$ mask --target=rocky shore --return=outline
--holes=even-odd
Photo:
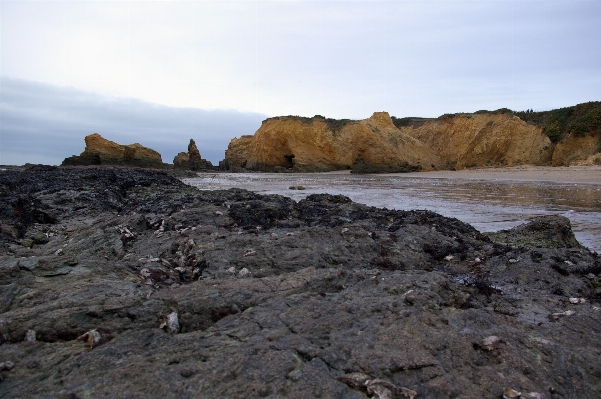
[[[345,197],[321,194],[296,202],[286,197],[258,195],[245,190],[199,191],[164,172],[148,169],[37,166],[0,173],[0,398],[84,398],[107,397],[148,398],[453,398],[599,398],[601,387],[601,258],[576,242],[567,219],[557,216],[542,217],[511,230],[485,235],[466,224],[428,211],[400,211],[374,208],[355,203]]]

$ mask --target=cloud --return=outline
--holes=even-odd
[[[85,146],[84,137],[92,133],[100,133],[103,137],[121,144],[131,144],[136,142],[160,152],[164,162],[171,163],[177,152],[186,151],[190,137],[196,141],[202,156],[215,164],[224,157],[224,152],[231,138],[254,133],[267,116],[255,113],[245,113],[232,110],[209,110],[168,107],[130,98],[110,97],[84,91],[17,79],[0,78],[0,163],[5,165],[31,163],[60,164],[65,157],[81,154]]]
[[[598,99],[601,90],[600,1],[264,1],[96,2],[2,2],[1,25],[2,41],[0,69],[3,76],[76,87],[98,93],[143,99],[152,103],[208,109],[230,108],[276,115],[296,114],[310,116],[316,114],[340,118],[366,118],[374,111],[385,110],[397,116],[436,116],[444,113],[506,107],[514,109],[550,109]]]

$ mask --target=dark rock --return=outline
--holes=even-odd
[[[522,392],[543,392],[554,386],[553,397],[598,398],[601,375],[600,262],[597,256],[571,240],[571,231],[564,221],[550,216],[489,238],[463,222],[426,211],[397,211],[369,207],[335,195],[312,195],[299,202],[280,196],[263,196],[245,190],[197,191],[164,173],[151,170],[92,168],[40,168],[0,173],[0,222],[22,236],[5,235],[0,238],[13,248],[14,255],[0,254],[0,361],[11,359],[17,364],[10,372],[3,370],[0,397],[106,397],[192,398],[197,397],[364,397],[368,395],[392,395],[421,398],[500,397],[506,386]],[[30,237],[39,231],[48,232],[48,243],[30,248],[14,245],[22,237]],[[175,313],[178,328],[158,328]],[[29,331],[35,331],[36,342],[23,342]],[[53,219],[35,219],[36,209]],[[126,227],[135,238],[123,242]],[[586,298],[585,302],[571,303],[568,298]],[[495,241],[521,243],[512,247]],[[539,245],[544,240],[558,245]]]
[[[45,244],[49,242],[49,239],[47,235],[42,232],[37,232],[32,238],[34,243],[37,244]]]

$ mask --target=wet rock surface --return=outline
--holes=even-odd
[[[37,167],[22,171],[0,171],[0,218],[2,225],[0,268],[0,397],[15,398],[157,397],[178,398],[212,397],[377,398],[498,398],[520,392],[522,397],[565,398],[598,398],[601,394],[601,259],[574,241],[567,218],[545,217],[498,235],[483,235],[465,223],[426,211],[397,211],[364,206],[338,195],[311,195],[298,203],[286,197],[258,195],[244,190],[199,191],[162,172],[138,169]]]

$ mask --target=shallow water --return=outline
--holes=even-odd
[[[572,183],[543,181],[487,180],[435,178],[395,175],[353,175],[345,173],[299,174],[242,174],[220,173],[185,180],[185,182],[201,189],[225,189],[237,187],[265,194],[280,194],[298,200],[315,193],[343,194],[358,202],[373,206],[404,210],[423,209],[434,211],[448,217],[454,217],[470,224],[482,232],[487,232],[510,228],[523,223],[533,216],[556,214],[567,216],[570,220],[577,239],[591,250],[601,253],[601,184]],[[304,186],[306,190],[290,190],[289,186]]]

